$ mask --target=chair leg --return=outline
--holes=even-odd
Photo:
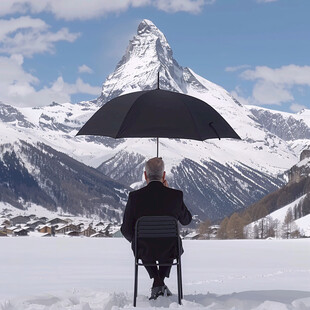
[[[183,286],[182,281],[183,283],[182,278],[182,273],[181,262],[181,258],[180,256],[179,261],[180,276],[180,287],[181,295],[181,299],[183,299]]]
[[[182,293],[182,280],[181,273],[180,262],[181,261],[177,260],[178,264],[177,265],[177,274],[178,290],[178,302],[181,306],[182,302],[181,304],[181,299],[183,298]]]
[[[138,266],[139,265],[135,264],[135,272],[134,287],[134,297],[133,306],[136,307],[137,290],[138,288]]]

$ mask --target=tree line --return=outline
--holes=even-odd
[[[214,237],[218,239],[245,239],[249,238],[258,239],[265,239],[270,237],[275,238],[297,238],[303,236],[303,232],[297,226],[294,221],[310,213],[310,193],[308,193],[299,203],[292,208],[288,209],[282,223],[278,219],[274,219],[270,216],[266,206],[262,206],[259,208],[249,208],[242,212],[235,212],[230,216],[223,219],[218,226],[216,235],[214,232],[214,226],[209,219],[206,220],[199,225],[198,230],[201,239],[209,239]]]

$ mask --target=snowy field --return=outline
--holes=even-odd
[[[139,268],[139,282],[137,308],[142,309],[166,308],[224,310],[303,310],[310,309],[310,239],[296,240],[184,241],[183,273],[184,298],[182,307],[177,304],[177,294],[170,297],[161,297],[155,301],[148,301],[151,283],[143,267]],[[105,310],[132,309],[134,267],[132,254],[128,243],[123,239],[56,238],[6,237],[0,239],[0,310],[56,310],[61,309],[80,310],[101,309]],[[167,284],[174,294],[178,291],[174,266]]]

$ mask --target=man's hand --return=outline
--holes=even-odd
[[[166,179],[163,181],[163,185],[167,187],[169,187],[168,184],[167,180]]]

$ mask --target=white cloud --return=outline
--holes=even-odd
[[[254,69],[256,70],[247,70],[242,73],[241,77],[247,80],[264,80],[264,81],[276,84],[283,84],[288,86],[299,85],[305,85],[310,86],[310,66],[299,66],[291,64],[292,65],[283,66],[279,68],[274,69],[266,66],[259,66]]]
[[[25,16],[17,18],[12,18],[7,20],[3,19],[0,19],[0,42],[4,39],[10,34],[23,29],[29,29],[42,31],[47,30],[48,26],[43,20],[39,19],[32,18],[28,16]]]
[[[310,86],[310,66],[287,65],[275,69],[264,66],[259,66],[252,70],[246,70],[240,74],[240,77],[246,80],[254,81],[254,84],[251,97],[243,98],[248,104],[264,105],[269,104],[279,105],[283,103],[293,102],[294,98],[293,91],[295,86],[302,88]],[[240,92],[236,89],[235,93],[240,95]]]
[[[0,20],[0,52],[8,54],[21,54],[25,56],[30,57],[37,53],[52,52],[54,51],[54,44],[59,41],[65,41],[72,42],[76,40],[79,35],[78,33],[70,33],[67,28],[63,28],[56,32],[52,32],[48,31],[49,26],[42,19],[35,19],[25,15],[24,17],[14,18],[7,20]]]
[[[156,0],[158,1],[153,1],[153,5],[159,9],[168,12],[172,12],[172,13],[181,11],[193,13],[199,13],[202,9],[204,5],[208,3],[210,4],[215,2],[216,1],[195,0]]]
[[[92,74],[93,72],[93,70],[89,67],[87,65],[83,64],[83,65],[78,67],[78,72],[81,73],[85,73]]]
[[[113,13],[119,13],[125,11],[131,7],[136,7],[153,6],[160,10],[171,12],[185,11],[191,13],[197,13],[201,11],[204,5],[211,4],[217,0],[115,0],[111,1],[103,0],[60,0],[1,0],[0,12],[0,16],[4,16],[9,14],[18,13],[24,14],[27,13],[37,14],[35,13],[49,12],[58,18],[68,20],[73,20],[77,19],[84,20],[101,17]]]
[[[71,102],[71,95],[82,93],[98,96],[100,94],[101,88],[92,86],[84,82],[80,79],[77,79],[75,83],[66,83],[60,75],[49,88],[46,86],[37,90],[36,87],[39,83],[39,79],[23,69],[23,57],[20,55],[14,55],[10,57],[0,57],[0,91],[1,101],[17,106],[42,106],[50,104],[54,101],[62,103],[63,102]]]
[[[225,70],[227,72],[234,72],[239,71],[241,70],[250,68],[250,65],[246,65],[246,64],[244,65],[234,66],[226,67]]]
[[[252,93],[253,100],[258,103],[263,104],[269,104],[280,105],[281,103],[288,102],[292,101],[294,98],[290,91],[284,85],[278,84],[270,83],[266,81],[258,81],[254,86]]]
[[[290,110],[293,112],[300,112],[302,110],[307,108],[306,106],[295,103],[293,103],[292,105],[291,103]]]

